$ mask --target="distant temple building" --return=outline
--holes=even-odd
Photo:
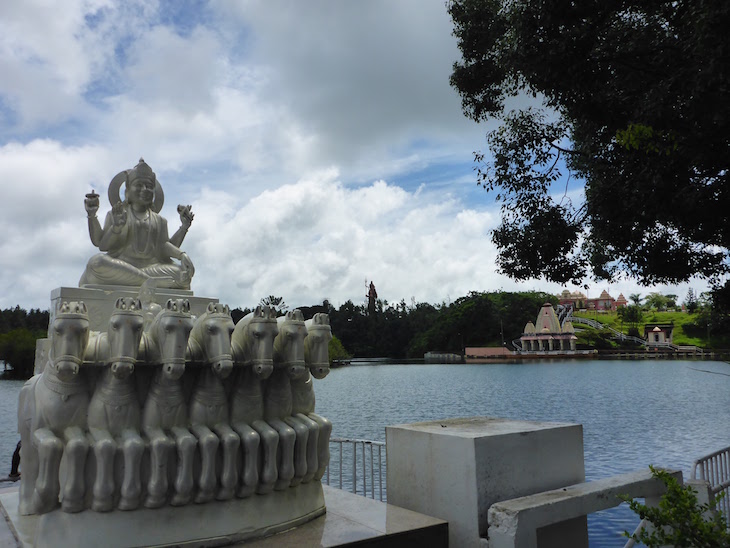
[[[618,308],[627,306],[628,302],[624,296],[620,294],[618,299],[614,299],[606,290],[603,290],[598,298],[589,298],[580,291],[571,292],[566,289],[558,296],[560,305],[572,306],[575,309],[583,309],[599,311],[614,311]]]
[[[538,314],[536,322],[528,322],[520,339],[523,351],[559,351],[576,350],[576,336],[571,322],[566,321],[561,328],[560,322],[551,303],[545,303]]]
[[[646,346],[650,348],[653,344],[658,345],[672,344],[673,327],[673,323],[646,323],[644,329],[644,337],[646,341]]]

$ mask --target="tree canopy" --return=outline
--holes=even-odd
[[[464,114],[477,121],[498,121],[498,127],[487,134],[488,153],[476,152],[478,183],[495,194],[502,207],[502,223],[491,236],[499,251],[498,269],[517,280],[541,276],[558,283],[581,283],[588,277],[610,280],[627,274],[645,284],[682,282],[695,275],[713,280],[727,273],[730,244],[730,110],[730,42],[725,36],[730,24],[730,3],[704,0],[639,1],[495,0],[452,0],[447,4],[463,59],[454,64],[451,82],[461,96]],[[532,106],[510,109],[506,105],[526,103],[511,97],[531,97]],[[585,184],[584,195],[573,193],[574,185]]]

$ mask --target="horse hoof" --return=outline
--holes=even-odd
[[[154,496],[147,496],[144,502],[144,506],[151,509],[154,508],[158,508],[164,505],[166,501],[165,497]]]
[[[139,505],[139,501],[135,498],[126,498],[122,497],[119,502],[117,508],[122,511],[135,510]]]
[[[201,504],[209,502],[213,500],[214,496],[213,492],[205,491],[201,491],[196,494],[194,501],[197,504]]]
[[[233,498],[234,494],[234,488],[227,488],[221,487],[216,495],[216,500],[221,501],[229,500]]]
[[[285,490],[289,487],[292,481],[291,477],[290,479],[279,479],[275,482],[274,487],[274,489],[278,491]]]
[[[57,506],[57,502],[52,499],[48,501],[49,497],[44,498],[39,494],[37,490],[34,490],[32,497],[32,506],[34,509],[34,513],[40,514],[47,513],[51,511]]]
[[[249,497],[254,494],[257,490],[255,485],[250,485],[242,484],[237,487],[236,493],[237,498],[245,498]]]
[[[62,502],[62,511],[69,513],[78,513],[84,509],[83,500],[74,500],[64,499]]]
[[[170,504],[173,506],[181,506],[185,505],[189,503],[191,499],[191,495],[184,495],[177,492],[172,498]]]
[[[113,510],[113,503],[111,497],[106,499],[94,499],[92,502],[92,510],[98,512],[107,512]]]
[[[259,484],[256,488],[256,493],[260,495],[263,495],[271,493],[274,489],[274,484],[272,483],[269,483],[265,484]]]

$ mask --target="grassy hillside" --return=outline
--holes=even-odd
[[[673,338],[674,344],[681,345],[692,345],[702,347],[706,347],[710,346],[706,338],[694,336],[694,337],[685,334],[683,327],[686,324],[691,324],[697,319],[696,315],[683,312],[659,312],[651,311],[643,313],[642,321],[637,326],[642,337],[644,330],[644,325],[648,323],[674,323]],[[575,312],[575,316],[592,319],[612,328],[628,334],[630,325],[622,321],[620,317],[614,312],[608,313],[584,312]],[[588,326],[576,324],[577,328],[588,328]]]

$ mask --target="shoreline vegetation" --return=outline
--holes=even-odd
[[[327,300],[319,305],[299,308],[307,318],[319,312],[328,312],[334,338],[330,345],[330,359],[337,364],[346,364],[351,360],[382,357],[394,360],[422,360],[426,352],[463,354],[465,347],[503,347],[513,351],[513,341],[519,338],[527,322],[534,321],[542,305],[547,302],[557,306],[559,297],[543,292],[472,292],[449,303],[432,304],[401,301],[394,304],[378,298],[370,310],[366,302],[358,305],[349,300],[336,309]],[[638,302],[618,311],[575,311],[574,316],[589,318],[602,324],[604,328],[598,329],[582,324],[575,324],[578,350],[598,350],[602,356],[647,355],[643,345],[618,342],[609,327],[628,335],[643,336],[643,325],[655,323],[674,324],[673,343],[682,346],[695,346],[725,357],[730,347],[730,323],[726,316],[713,308],[710,298],[692,304],[693,313],[679,309],[659,310],[650,304],[641,306]],[[25,310],[17,306],[0,311],[0,360],[6,367],[0,378],[27,379],[33,374],[36,339],[46,337],[49,313],[38,309]],[[251,310],[237,308],[231,311],[235,322]]]

